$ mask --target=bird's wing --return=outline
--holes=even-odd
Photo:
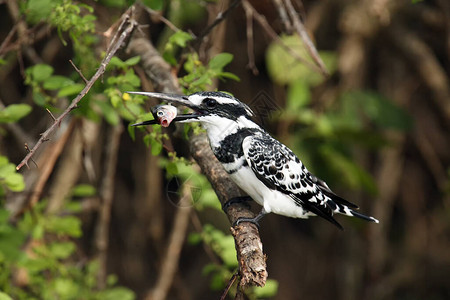
[[[333,212],[337,207],[332,207],[334,203],[329,203],[330,198],[327,194],[333,194],[324,182],[313,176],[291,150],[281,143],[267,134],[247,136],[243,142],[243,148],[245,159],[257,177],[267,186],[272,189],[275,189],[291,197],[296,204],[313,213],[326,219],[340,228],[342,228],[340,224],[333,218]]]

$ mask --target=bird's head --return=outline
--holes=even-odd
[[[186,106],[192,109],[193,113],[178,115],[172,122],[200,122],[207,130],[212,127],[223,128],[230,127],[230,124],[250,121],[250,118],[254,115],[252,111],[248,106],[229,94],[221,92],[200,92],[192,94],[188,96],[149,92],[128,92],[126,93],[143,95],[160,99],[170,103]],[[143,125],[154,124],[149,121],[136,124],[134,125]]]

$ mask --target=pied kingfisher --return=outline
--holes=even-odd
[[[271,136],[251,119],[254,114],[248,106],[228,94],[221,92],[200,92],[185,96],[147,92],[127,92],[161,99],[171,103],[180,104],[191,108],[194,112],[190,114],[179,115],[172,121],[185,122],[199,122],[206,131],[213,152],[235,183],[255,201],[264,207],[261,212],[255,219],[239,219],[238,223],[242,221],[249,221],[256,224],[261,217],[270,212],[294,218],[307,218],[311,216],[320,216],[342,229],[341,225],[333,218],[334,212],[378,223],[377,219],[354,211],[358,207],[333,193],[325,182],[311,174],[295,154],[287,147]],[[156,124],[153,120],[135,124],[135,126],[141,125]]]

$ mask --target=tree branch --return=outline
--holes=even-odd
[[[180,204],[177,210],[174,220],[173,227],[164,259],[161,266],[157,282],[154,289],[144,298],[150,300],[162,300],[166,299],[176,273],[181,252],[189,223],[189,219],[192,208],[192,199],[189,185],[185,184],[182,191],[183,196],[180,200]]]
[[[111,43],[108,48],[110,49],[101,63],[97,71],[87,83],[85,87],[59,117],[55,119],[54,123],[43,133],[38,141],[21,162],[16,166],[17,171],[25,165],[28,165],[28,161],[30,160],[42,143],[46,141],[49,137],[56,129],[64,118],[74,109],[76,108],[78,104],[89,91],[93,85],[105,71],[107,66],[114,55],[122,45],[126,38],[130,36],[137,23],[132,17],[134,7],[131,7],[122,17],[122,22]]]
[[[103,289],[106,287],[107,281],[107,254],[109,243],[109,233],[111,214],[111,209],[114,196],[115,178],[116,173],[118,152],[119,152],[120,137],[123,131],[123,126],[120,124],[109,128],[109,132],[107,136],[107,142],[104,147],[105,151],[105,167],[101,183],[99,194],[101,203],[99,211],[99,218],[96,229],[95,241],[99,264],[98,281],[98,288]]]
[[[244,222],[232,230],[238,255],[238,261],[240,266],[241,286],[244,287],[251,285],[264,286],[267,278],[266,264],[258,229],[253,223]],[[240,190],[230,178],[212,152],[205,135],[198,135],[189,140],[191,154],[199,166],[210,182],[219,199],[222,204],[234,197],[240,196]],[[152,80],[155,90],[161,92],[181,94],[176,78],[172,74],[169,66],[147,39],[141,38],[133,38],[130,42],[127,50],[131,56],[141,55],[141,63],[148,77]],[[227,214],[231,224],[240,217],[254,217],[255,215],[245,206],[241,204],[232,204],[227,211]]]

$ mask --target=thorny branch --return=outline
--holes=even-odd
[[[263,254],[262,245],[256,225],[250,223],[244,222],[232,230],[238,255],[238,260],[240,268],[240,286],[243,288],[252,285],[264,286],[267,278],[265,255]],[[240,192],[238,188],[225,171],[212,152],[205,135],[197,135],[189,141],[192,156],[205,174],[222,203],[234,197],[240,196]],[[131,56],[141,55],[141,63],[147,75],[152,81],[156,91],[168,93],[176,93],[181,94],[176,78],[173,75],[169,66],[147,39],[134,37],[130,42],[127,50]],[[254,217],[254,214],[245,206],[241,204],[232,204],[227,211],[227,216],[232,224],[238,217]]]
[[[16,166],[17,171],[25,165],[28,166],[28,162],[32,157],[43,142],[47,141],[51,133],[53,133],[60,124],[63,119],[74,109],[78,106],[78,104],[89,91],[93,85],[105,71],[107,66],[112,58],[125,41],[130,35],[137,24],[135,20],[132,17],[134,7],[132,7],[123,15],[121,24],[113,39],[112,40],[107,53],[93,77],[88,81],[85,87],[59,117],[55,119],[52,125],[43,133],[38,141],[21,162]]]

